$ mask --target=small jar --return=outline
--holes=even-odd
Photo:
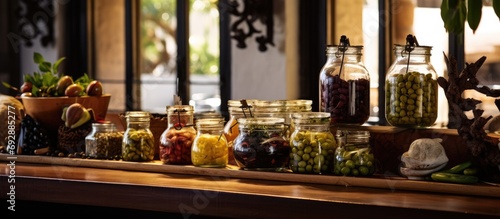
[[[204,119],[197,119],[197,134],[195,138],[192,146],[191,155],[191,159],[194,166],[203,167],[225,167],[228,163],[228,149],[227,140],[223,134],[224,118],[213,119],[215,118],[206,118]]]
[[[388,123],[393,126],[415,128],[432,126],[436,121],[438,113],[438,92],[437,75],[430,61],[431,51],[432,47],[428,46],[419,46],[411,42],[407,42],[407,45],[395,45],[394,49],[395,61],[389,68],[386,76],[385,87],[386,94],[385,99],[385,116]],[[412,36],[408,35],[407,41],[411,41]]]
[[[326,51],[327,60],[320,72],[319,81],[320,79],[320,90],[319,111],[326,112],[331,114],[331,123],[334,125],[340,124],[355,125],[360,125],[366,122],[370,115],[370,79],[369,74],[362,61],[362,46],[351,46],[347,38],[343,35],[339,45],[331,46],[327,46]]]
[[[107,122],[105,123],[92,123],[92,131],[87,135],[85,139],[86,150],[86,155],[91,158],[98,159],[117,159],[121,158],[122,154],[122,149],[123,133],[116,130],[116,125],[113,123]]]
[[[338,130],[336,135],[338,146],[335,153],[333,173],[336,175],[351,176],[369,176],[373,175],[375,171],[374,161],[374,156],[371,150],[370,141],[370,135],[369,131],[347,130]]]
[[[234,139],[236,139],[239,134],[239,128],[237,119],[242,118],[248,118],[253,117],[254,110],[253,105],[256,100],[246,100],[247,104],[250,108],[242,108],[241,100],[228,100],[228,107],[229,117],[224,127],[224,135],[228,143],[229,159],[228,163],[236,166],[236,162],[234,159],[233,151]]]
[[[277,171],[283,171],[284,169],[288,169],[289,156],[291,149],[288,142],[284,136],[285,132],[284,125],[284,118],[272,118],[268,117],[264,118],[254,117],[256,118],[242,118],[238,119],[239,135],[234,141],[233,151],[235,160],[238,166],[243,169],[248,170]]]
[[[294,131],[291,135],[290,142],[291,146],[290,161],[290,169],[295,173],[324,174],[331,174],[333,167],[333,160],[336,147],[336,141],[334,136],[330,131],[329,125],[330,123],[330,114],[323,112],[304,112],[292,114],[292,121],[295,127]]]
[[[160,138],[159,153],[160,160],[165,164],[171,164],[188,165],[192,164],[191,159],[191,149],[194,139],[196,136],[196,131],[193,125],[193,113],[194,109],[193,106],[187,105],[175,105],[173,106],[168,106],[167,109],[168,125],[166,129],[162,134]]]
[[[135,161],[137,162],[152,161],[154,158],[155,147],[153,134],[150,129],[150,113],[143,111],[131,111],[126,113],[127,127],[124,133],[122,144],[122,159],[125,161]]]

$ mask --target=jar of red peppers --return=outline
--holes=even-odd
[[[197,134],[194,140],[192,147],[191,157],[193,165],[199,167],[225,167],[228,163],[228,149],[227,140],[223,134],[224,118],[203,118],[197,120]]]
[[[160,138],[159,153],[160,160],[165,164],[174,164],[187,165],[192,164],[191,157],[191,151],[193,142],[197,132],[193,126],[193,107],[189,105],[174,105],[174,106],[167,106],[168,127],[162,134]]]
[[[288,168],[289,156],[291,149],[289,143],[285,138],[284,118],[275,118],[267,117],[265,118],[259,117],[253,118],[242,118],[238,119],[239,133],[238,137],[235,139],[233,149],[234,157],[238,166],[243,169],[248,170],[277,171],[282,171]]]
[[[320,111],[331,113],[331,124],[349,124],[360,125],[366,122],[370,115],[370,79],[369,74],[362,61],[362,46],[351,46],[348,39],[342,35],[339,45],[331,46],[327,46],[326,52],[327,60],[320,73]]]

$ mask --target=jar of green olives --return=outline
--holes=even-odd
[[[92,131],[87,135],[85,139],[86,150],[86,155],[91,158],[98,159],[117,159],[121,158],[122,154],[122,149],[123,133],[118,131],[115,124],[110,122],[103,123],[92,123]]]
[[[370,176],[375,173],[375,169],[374,162],[375,162],[374,155],[371,150],[370,141],[370,135],[369,131],[351,130],[338,130],[336,135],[338,146],[335,151],[334,165],[333,170],[334,175],[353,176]]]
[[[362,46],[351,46],[349,40],[346,36],[342,36],[339,45],[332,46],[332,45],[327,46],[326,51],[327,60],[320,72],[319,80],[320,80],[319,111],[326,112],[331,114],[331,123],[334,125],[340,124],[355,125],[360,125],[366,122],[370,115],[370,77],[368,71],[362,61]]]
[[[323,112],[303,112],[292,114],[292,121],[295,127],[294,131],[291,135],[290,140],[291,150],[289,168],[295,173],[324,174],[330,174],[333,169],[333,163],[334,153],[337,145],[334,136],[330,131],[329,125],[330,123],[330,114]]]
[[[165,164],[171,164],[188,165],[192,164],[191,157],[191,151],[193,142],[196,135],[196,131],[193,125],[194,115],[194,110],[193,106],[187,105],[175,105],[173,106],[167,106],[168,125],[167,127],[160,137],[159,152],[160,160]]]
[[[239,133],[238,137],[234,140],[233,152],[235,160],[238,166],[245,170],[274,171],[283,171],[288,168],[289,156],[291,149],[289,143],[285,138],[284,118],[260,117],[256,117],[252,118],[238,118]]]
[[[415,128],[432,126],[436,121],[438,113],[438,88],[436,71],[430,61],[431,51],[432,47],[428,46],[419,46],[414,36],[408,35],[406,45],[395,45],[394,50],[395,60],[388,70],[385,82],[385,116],[388,123],[393,126]]]
[[[191,159],[194,166],[203,167],[225,167],[228,163],[228,147],[227,140],[223,134],[224,118],[203,118],[197,120],[196,126],[197,134],[195,138],[192,146],[191,155]]]
[[[125,161],[137,161],[135,162],[151,161],[154,159],[155,147],[153,134],[150,129],[150,113],[143,111],[130,111],[126,113],[127,127],[124,133],[122,144],[122,159]]]

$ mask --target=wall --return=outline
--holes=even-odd
[[[264,99],[268,100],[287,99],[294,99],[298,97],[297,70],[297,45],[296,47],[297,38],[296,27],[293,22],[297,23],[297,18],[288,20],[284,15],[298,15],[297,9],[298,1],[289,1],[279,0],[274,0],[274,8],[275,12],[274,21],[274,42],[275,46],[269,46],[267,51],[261,53],[258,49],[258,45],[255,41],[254,36],[246,40],[247,48],[241,49],[236,47],[236,41],[232,40],[232,84],[231,99]],[[258,22],[254,22],[257,29],[266,28]],[[236,19],[233,15],[231,23]]]

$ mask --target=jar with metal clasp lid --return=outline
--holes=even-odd
[[[159,153],[160,160],[165,164],[172,164],[187,165],[192,164],[191,157],[191,151],[193,142],[197,132],[193,126],[194,112],[193,106],[187,105],[175,105],[173,106],[167,106],[168,125],[166,130],[162,134],[160,138]]]
[[[122,159],[125,161],[152,161],[154,158],[155,147],[153,135],[150,129],[150,113],[143,111],[131,111],[126,113],[127,127],[126,131],[124,133],[122,144]]]
[[[435,123],[438,113],[438,88],[436,71],[430,61],[431,51],[432,47],[428,46],[420,46],[417,41],[415,36],[410,34],[407,37],[406,45],[395,45],[394,52],[396,58],[393,64],[389,68],[386,76],[385,85],[385,116],[388,123],[393,126],[414,128],[431,126]]]
[[[333,46],[327,46],[326,52],[327,60],[321,70],[319,79],[320,81],[320,106],[319,108],[321,112],[326,112],[331,114],[331,123],[334,124],[360,125],[366,122],[370,115],[370,76],[362,61],[362,46],[351,46],[349,40],[346,36],[342,36],[339,45]]]
[[[335,151],[334,165],[333,172],[335,175],[354,176],[372,176],[375,172],[375,159],[370,143],[370,132],[362,130],[337,130],[336,136],[338,145]]]
[[[234,143],[234,139],[238,138],[239,133],[238,118],[249,118],[253,117],[253,106],[255,101],[257,101],[253,99],[249,100],[228,100],[228,107],[229,117],[224,127],[224,134],[228,143],[229,159],[228,163],[236,166],[236,161],[234,160],[233,149]]]
[[[323,112],[302,112],[292,114],[292,123],[295,124],[295,129],[290,138],[291,149],[290,158],[290,169],[295,173],[326,174],[332,173],[334,153],[337,145],[334,135],[330,131],[330,114]]]
[[[191,156],[192,162],[194,166],[203,167],[225,167],[228,163],[228,149],[227,140],[223,134],[224,118],[203,118],[197,120],[196,128],[197,134],[194,140],[192,147]]]

